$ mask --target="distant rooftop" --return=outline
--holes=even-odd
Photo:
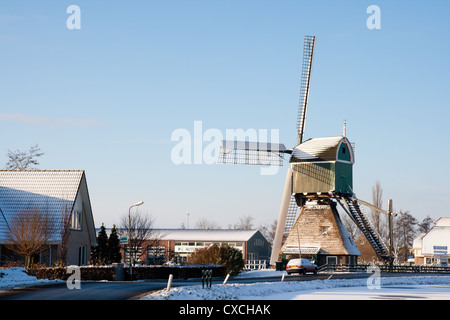
[[[152,232],[158,237],[162,240],[172,240],[195,241],[215,241],[219,242],[236,241],[247,241],[256,234],[259,230],[255,229],[247,230],[221,229],[153,229]],[[109,235],[111,228],[107,228],[106,230]],[[99,232],[100,228],[97,228],[96,231]]]

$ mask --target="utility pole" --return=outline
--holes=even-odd
[[[296,230],[297,228],[297,236],[299,251],[299,259],[301,259],[301,253],[300,238],[300,228],[298,223]]]
[[[389,216],[388,214],[389,220],[389,247],[390,263],[391,267],[393,264],[393,220],[393,215],[394,217],[393,208],[393,204],[392,199],[389,199],[388,202],[388,210]]]

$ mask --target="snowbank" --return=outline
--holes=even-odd
[[[273,297],[278,294],[286,298],[286,293],[299,293],[312,290],[329,289],[349,287],[367,287],[367,278],[363,279],[338,279],[303,281],[291,281],[267,282],[248,284],[225,284],[213,285],[211,289],[204,289],[199,285],[172,288],[170,291],[162,290],[144,296],[140,299],[151,300],[234,300],[263,299],[267,297]],[[421,276],[399,277],[385,277],[381,276],[380,283],[381,287],[400,285],[450,285],[450,276]]]
[[[26,286],[40,284],[45,283],[51,281],[47,279],[38,279],[34,276],[28,275],[26,269],[21,267],[13,267],[15,268],[0,269],[0,289],[7,289],[19,286]]]

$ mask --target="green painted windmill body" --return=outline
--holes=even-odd
[[[290,161],[293,173],[292,190],[293,194],[308,195],[316,195],[327,194],[330,192],[348,194],[352,194],[353,182],[352,168],[354,161],[354,155],[352,145],[346,137],[342,136],[337,137],[313,138],[306,141],[294,148]]]

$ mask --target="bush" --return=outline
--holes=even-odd
[[[188,260],[188,264],[211,264],[224,265],[226,274],[230,274],[233,276],[240,273],[244,267],[244,262],[241,251],[228,245],[221,244],[221,246],[213,245],[208,247],[196,249],[190,256]]]

